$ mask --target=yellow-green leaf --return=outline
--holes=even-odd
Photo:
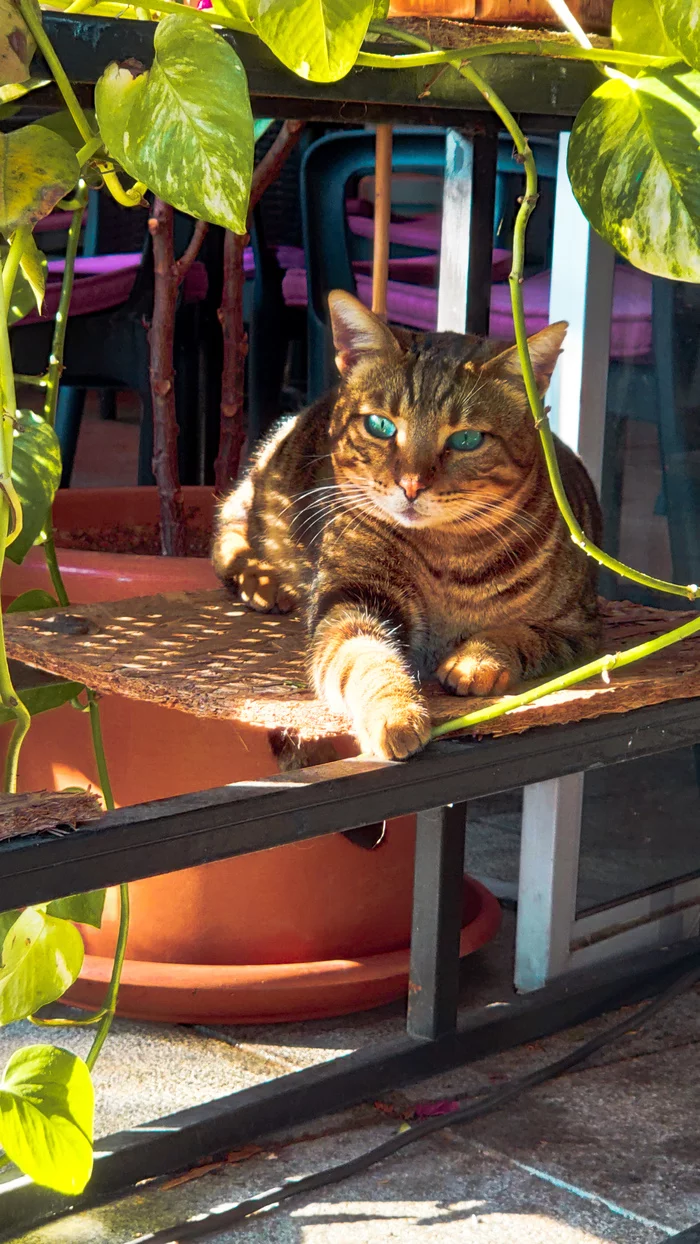
[[[74,1195],[83,1191],[91,1175],[93,1162],[94,1092],[88,1066],[77,1055],[58,1047],[36,1044],[19,1049],[8,1061],[0,1088],[0,1142],[11,1160],[35,1182],[67,1195]]]
[[[15,277],[12,295],[8,309],[8,324],[11,325],[21,319],[32,311],[36,305],[36,298],[34,290],[20,267]],[[0,242],[0,258],[4,266],[9,249],[8,245]],[[45,275],[47,264],[46,257],[42,252],[38,252],[39,257],[37,261]]]
[[[29,125],[0,136],[0,232],[7,238],[21,225],[33,225],[49,213],[77,182],[81,170],[75,154],[67,142],[41,125]]]
[[[30,78],[18,83],[10,83],[0,86],[0,104],[7,104],[19,99],[31,91],[45,86],[50,83],[50,79],[38,78]]]
[[[83,963],[84,949],[81,935],[72,923],[50,916],[37,908],[26,908],[6,934],[2,952],[2,967],[0,971],[0,1025],[5,1025],[33,1014],[42,1007],[62,996],[79,975]]]
[[[248,14],[257,33],[283,64],[304,79],[321,82],[337,81],[347,75],[354,65],[374,12],[374,0],[248,0]]]
[[[30,287],[36,303],[37,310],[41,312],[45,293],[47,265],[46,256],[39,250],[32,233],[26,239],[20,262],[20,268]]]
[[[657,0],[614,0],[611,19],[613,43],[617,47],[625,50],[662,56],[675,56],[680,58],[680,54],[671,41],[661,19]]]
[[[54,429],[38,413],[28,410],[17,410],[16,415],[13,442],[12,480],[22,506],[23,523],[21,533],[6,550],[8,557],[19,565],[31,547],[42,539],[42,533],[47,525],[49,513],[60,482],[62,468],[60,446]]]
[[[245,71],[234,49],[192,12],[167,16],[157,26],[154,39],[155,58],[151,69],[135,76],[133,68],[109,65],[95,87],[95,102],[100,131],[109,153],[130,175],[143,182],[165,202],[194,216],[239,233],[245,233],[253,158],[253,123]]]
[[[665,38],[675,46],[686,60],[694,67],[700,69],[700,5],[697,0],[654,0],[654,4],[664,31]],[[662,50],[659,54],[665,54]]]
[[[29,66],[35,50],[35,43],[20,12],[18,5],[11,0],[0,0],[0,85],[24,83],[29,75]],[[41,13],[37,0],[30,0],[31,5],[37,15]]]
[[[646,74],[634,79],[614,79],[601,86],[582,106],[573,128],[568,151],[568,170],[573,190],[583,211],[592,226],[635,266],[654,275],[700,283],[700,73],[679,66],[662,72]]]
[[[53,900],[46,905],[46,909],[49,914],[63,919],[100,928],[101,924],[106,894],[104,889],[73,895],[65,898]]]

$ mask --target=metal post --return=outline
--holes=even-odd
[[[515,985],[520,992],[536,989],[568,968],[577,888],[583,787],[582,774],[573,775],[527,786],[524,790],[516,944]]]
[[[589,226],[573,195],[566,168],[569,134],[560,134],[559,143],[549,321],[567,320],[569,325],[564,350],[556,366],[547,398],[552,426],[561,439],[580,454],[597,488],[601,480],[615,253]],[[575,909],[584,775],[580,773],[525,788],[523,811],[516,947],[516,989],[537,989],[569,965],[571,928]]]
[[[488,333],[496,167],[498,140],[496,134],[480,134],[470,137],[455,130],[449,130],[446,137],[446,156],[438,297],[437,331]]]
[[[459,948],[463,907],[466,804],[461,803],[418,814],[417,821],[410,973],[407,1024],[408,1033],[414,1037],[434,1039],[454,1030],[456,1025],[459,984]]]

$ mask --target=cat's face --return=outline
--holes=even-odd
[[[435,334],[412,342],[409,334],[395,334],[350,295],[335,291],[329,298],[338,365],[343,378],[331,423],[332,459],[336,483],[356,508],[361,505],[380,517],[409,528],[488,523],[491,510],[516,496],[520,485],[539,460],[538,436],[529,408],[515,349],[455,334]],[[540,391],[545,392],[565,335],[566,323],[552,325],[529,339]]]

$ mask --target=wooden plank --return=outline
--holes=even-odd
[[[242,58],[256,115],[297,117],[321,120],[339,120],[349,125],[385,120],[444,125],[464,123],[466,111],[480,114],[490,109],[477,91],[452,68],[436,77],[435,66],[409,70],[355,69],[338,83],[310,83],[287,71],[265,46],[253,37],[228,31],[222,33]],[[551,118],[554,124],[573,116],[601,79],[594,67],[572,61],[528,56],[493,57],[481,70],[526,127],[532,118]],[[76,83],[93,84],[109,63],[133,57],[149,66],[153,57],[153,23],[46,12],[43,23],[70,79]],[[429,35],[435,46],[456,47],[483,40],[532,38],[532,31],[502,30],[447,21],[429,23]],[[405,53],[406,45],[382,41],[371,49]],[[426,35],[428,23],[414,20],[399,24]],[[553,43],[568,37],[542,31],[541,39]],[[41,92],[32,92],[32,107],[41,106]],[[37,71],[44,68],[37,57]]]
[[[0,844],[0,911],[87,890],[300,841],[393,817],[480,797],[589,768],[618,763],[685,746],[700,740],[700,699],[651,707],[548,729],[534,729],[514,737],[432,744],[423,754],[401,764],[359,758],[322,765],[274,777],[121,809],[105,815],[100,822],[66,838],[20,838]]]

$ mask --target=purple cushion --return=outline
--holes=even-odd
[[[110,274],[117,271],[137,269],[141,261],[141,252],[103,255],[89,257],[76,257],[74,270],[77,275],[99,275]],[[63,274],[65,263],[65,258],[48,259],[48,271],[50,275]]]
[[[637,270],[618,265],[615,270],[613,312],[611,332],[610,355],[611,359],[633,359],[648,356],[652,347],[651,316],[651,277]],[[437,317],[437,290],[415,282],[389,279],[387,291],[387,312],[389,321],[422,331],[435,331]],[[547,326],[550,273],[544,272],[524,281],[523,291],[528,335],[532,334]],[[513,341],[514,331],[510,305],[509,283],[495,283],[491,292],[490,335]],[[292,306],[307,306],[306,274],[304,269],[289,269],[282,284],[286,304]],[[371,305],[372,280],[370,262],[359,262],[354,265],[358,297],[367,306]],[[432,257],[390,261],[390,276],[406,275],[405,265],[417,265]],[[394,265],[403,265],[398,271]]]
[[[48,215],[42,218],[34,225],[34,233],[67,231],[72,223],[72,212],[68,211],[54,211]],[[85,222],[86,216],[86,212],[83,217],[83,223]]]
[[[427,331],[434,331],[437,313],[437,295],[435,287],[438,275],[439,259],[437,255],[390,259],[388,294],[390,317],[398,322]],[[302,307],[307,305],[306,273],[303,267],[289,268],[283,280],[283,295],[288,306]],[[368,306],[371,302],[371,284],[372,262],[368,260],[358,260],[353,263],[356,280],[358,296]],[[510,251],[495,248],[492,259],[492,280],[501,280],[510,270],[512,256]]]
[[[131,293],[141,259],[140,253],[78,257],[75,263],[76,279],[74,283],[69,313],[71,317],[94,314],[123,304]],[[61,278],[65,265],[64,259],[48,260],[49,275],[42,314],[33,311],[22,320],[22,325],[52,319],[56,314],[60,296]],[[208,283],[205,265],[196,261],[186,274],[183,284],[183,298],[186,303],[201,301],[206,297]]]
[[[610,347],[610,358],[615,359],[641,358],[648,355],[652,347],[651,306],[652,294],[651,276],[632,268],[617,265],[615,269],[613,307]],[[523,293],[528,335],[548,325],[548,312],[550,273],[544,272],[524,281]],[[490,335],[508,340],[515,338],[510,303],[510,291],[507,283],[492,287],[490,326]]]
[[[303,248],[285,245],[281,245],[275,248],[276,257],[280,267],[285,271],[291,268],[304,268],[305,258]],[[252,247],[247,247],[244,252],[244,271],[246,276],[253,276],[255,272],[255,259]]]
[[[389,238],[391,243],[414,247],[422,249],[439,251],[441,234],[441,214],[432,213],[409,220],[391,223],[389,229]],[[353,213],[348,215],[348,223],[351,233],[371,240],[374,235],[374,221],[372,217]]]

